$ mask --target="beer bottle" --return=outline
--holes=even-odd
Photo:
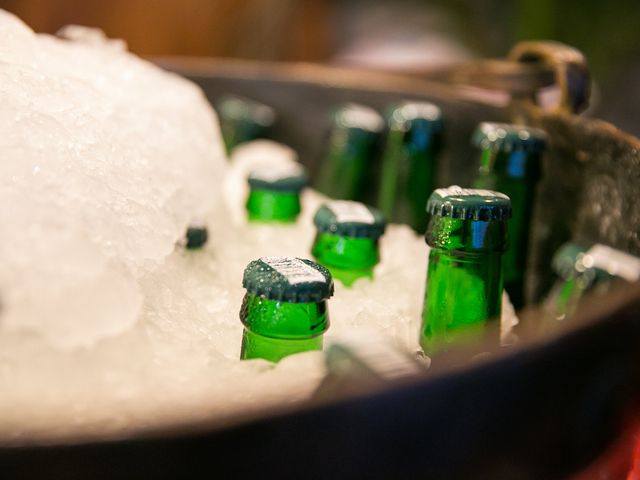
[[[407,102],[392,110],[387,120],[388,132],[385,147],[383,152],[378,205],[387,219],[396,222],[408,223],[417,232],[424,233],[426,228],[426,219],[424,209],[429,195],[434,189],[437,156],[440,149],[443,126],[441,110],[433,104],[425,102]]]
[[[450,344],[477,340],[483,337],[485,324],[492,320],[499,320],[501,314],[502,274],[502,258],[507,245],[507,221],[511,215],[511,203],[507,196],[499,192],[453,187],[436,189],[428,200],[426,209],[429,216],[426,238],[430,251],[423,314],[421,344],[426,354],[430,355],[439,351],[447,350]]]
[[[328,268],[334,277],[339,280],[346,286],[350,286],[359,278],[365,277],[373,278],[373,270],[379,259],[378,241],[384,232],[386,223],[382,214],[378,210],[353,201],[335,200],[320,207],[313,218],[317,231],[312,248],[312,253],[316,260]]]
[[[293,163],[289,164],[276,165],[270,168],[261,168],[253,171],[248,178],[250,190],[246,204],[249,221],[272,222],[282,222],[287,223],[294,222],[301,210],[300,201],[300,192],[307,183],[307,176],[304,169],[301,165]]]
[[[244,272],[243,285],[246,291],[240,312],[240,318],[244,326],[240,359],[262,358],[274,362],[288,355],[311,350],[321,350],[323,345],[323,335],[329,327],[329,319],[326,300],[332,296],[334,287],[330,273],[323,267],[309,260],[290,257],[263,257],[249,263]]]
[[[372,165],[372,159],[384,126],[384,122],[381,116],[371,108],[356,104],[348,104],[336,111],[333,118],[334,122],[329,141],[328,152],[321,166],[316,186],[318,190],[333,198],[353,200],[361,200],[365,192],[365,188],[370,180],[370,172]]]
[[[486,122],[480,124],[473,135],[473,144],[481,150],[479,170],[479,174],[474,187],[494,190],[504,193],[512,200],[513,215],[509,223],[510,248],[504,255],[504,277],[505,287],[514,306],[518,308],[524,304],[524,276],[527,260],[532,214],[536,190],[541,170],[540,159],[546,145],[546,134],[541,130],[522,126]]]
[[[557,320],[563,320],[573,314],[584,294],[592,290],[607,290],[612,280],[619,279],[634,282],[640,280],[640,259],[629,254],[598,243],[588,248],[571,241],[563,245],[555,254],[552,260],[552,267],[558,278],[544,303],[545,308]]]
[[[217,112],[219,116],[222,135],[228,156],[237,144],[265,137],[275,122],[276,118],[276,113],[271,107],[249,99],[237,96],[229,95],[221,98],[217,103]]]

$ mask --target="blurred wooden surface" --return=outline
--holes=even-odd
[[[333,1],[329,0],[67,0],[0,0],[0,7],[15,14],[37,32],[54,33],[65,24],[77,24],[99,27],[109,36],[126,39],[131,51],[143,55],[200,55],[270,60],[315,61],[330,57],[332,36],[329,32]]]

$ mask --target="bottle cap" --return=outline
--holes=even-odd
[[[299,164],[292,163],[290,164],[282,164],[267,168],[265,167],[253,170],[248,177],[249,186],[253,189],[268,190],[272,191],[298,193],[306,186],[308,179],[305,169]]]
[[[238,121],[247,121],[258,124],[263,127],[269,127],[275,122],[276,116],[274,109],[259,102],[242,97],[233,95],[225,95],[217,103],[217,109],[221,117],[232,119]]]
[[[393,109],[388,117],[388,121],[390,128],[403,130],[407,131],[413,127],[419,125],[423,128],[427,128],[434,132],[438,132],[443,130],[443,121],[441,109],[433,103],[427,102],[404,102]]]
[[[511,202],[508,196],[502,193],[488,190],[476,189],[467,189],[456,186],[436,189],[428,199],[426,209],[428,214],[459,219],[482,221],[501,221],[511,218]]]
[[[577,267],[584,272],[585,268],[581,265],[578,265],[578,263],[584,255],[586,251],[585,248],[577,244],[569,242],[561,246],[554,255],[551,263],[553,269],[557,275],[566,280],[576,276],[579,273]]]
[[[272,300],[294,303],[317,303],[325,300],[332,296],[334,291],[334,284],[330,273],[326,268],[310,260],[293,257],[263,257],[249,263],[244,271],[243,286],[248,292]]]
[[[185,247],[188,249],[197,249],[203,246],[207,243],[208,237],[208,230],[206,225],[194,224],[188,227],[185,235],[186,241]]]
[[[372,108],[362,105],[354,103],[348,103],[336,111],[334,117],[335,123],[340,127],[348,129],[358,129],[366,132],[379,133],[384,129],[384,121],[381,115]]]
[[[378,210],[358,202],[341,200],[335,200],[321,206],[317,211],[314,217],[314,223],[318,232],[335,234],[340,236],[377,239],[383,234],[386,226],[386,222],[382,213]]]
[[[485,149],[498,150],[510,152],[519,150],[531,153],[537,153],[541,152],[545,149],[547,141],[547,134],[542,130],[526,126],[500,123],[486,122],[482,122],[477,127],[472,137],[472,144],[481,149]]]

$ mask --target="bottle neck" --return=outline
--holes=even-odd
[[[275,362],[288,355],[305,351],[322,349],[322,335],[329,328],[329,320],[326,301],[315,303],[292,303],[270,300],[247,292],[244,298],[240,313],[240,318],[245,328],[243,335],[241,354],[241,359],[262,358]]]
[[[510,222],[510,233],[514,239],[518,237],[518,245],[527,240],[537,183],[540,177],[540,154],[521,151],[506,152],[500,151],[483,150],[481,157],[479,174],[474,186],[481,188],[492,189],[503,193],[510,197],[512,205],[513,217]]]
[[[332,275],[348,287],[356,280],[363,277],[372,278],[373,269],[379,260],[378,240],[369,238],[359,238],[347,237],[318,231],[312,249],[313,256],[331,271]]]
[[[237,145],[265,136],[267,128],[249,119],[243,118],[234,118],[222,115],[221,118],[221,128],[223,140],[227,154],[230,155],[233,150]]]
[[[424,233],[426,229],[426,218],[424,214],[424,209],[430,194],[434,188],[434,184],[436,165],[436,158],[440,145],[440,133],[432,131],[430,127],[422,127],[413,123],[410,130],[391,129],[388,135],[383,155],[381,180],[379,194],[379,206],[387,218],[394,221],[409,223],[412,228],[420,233]]]
[[[318,190],[335,199],[361,200],[370,178],[368,164],[379,137],[380,133],[354,128],[335,127],[329,141],[329,150],[323,162],[316,184]]]
[[[267,299],[251,293],[246,293],[240,312],[240,318],[247,329],[264,336],[283,339],[300,339],[318,336],[327,331],[329,323],[326,301],[315,303],[292,303]]]
[[[323,346],[323,340],[322,336],[313,337],[308,339],[286,340],[263,336],[245,328],[242,339],[240,359],[245,360],[259,358],[273,362],[277,362],[286,356],[309,351],[322,350]]]
[[[503,283],[502,276],[502,252],[494,252],[481,253],[456,250],[447,250],[435,247],[431,250],[430,254],[423,312],[423,321],[421,344],[426,354],[433,354],[439,351],[445,351],[453,344],[475,342],[481,340],[485,332],[485,324],[492,320],[499,320],[501,312],[501,300]],[[496,338],[491,341],[496,344],[500,339]]]
[[[585,291],[576,281],[575,277],[574,279],[559,279],[552,288],[544,305],[547,312],[552,315],[554,320],[563,320],[572,315],[579,301],[582,297]]]
[[[483,149],[480,158],[480,165],[479,172],[481,176],[486,175],[492,175],[497,178],[519,180],[534,184],[539,180],[541,170],[540,166],[541,160],[541,154],[538,152],[528,152],[521,150],[507,151],[487,149]]]
[[[523,305],[523,282],[527,259],[532,215],[536,188],[540,175],[540,153],[531,153],[520,150],[509,152],[484,149],[481,155],[479,174],[474,186],[481,188],[497,190],[509,196],[512,204],[513,217],[509,222],[509,233],[512,247],[506,252],[504,260],[505,287],[509,293],[517,309]]]
[[[606,273],[597,271],[591,268],[588,268],[581,272],[577,271],[567,272],[559,277],[550,291],[544,304],[546,310],[551,313],[556,320],[562,320],[571,316],[576,309],[582,297],[588,292],[599,287],[606,289],[611,279]]]
[[[455,252],[459,255],[465,254],[474,255],[482,255],[490,253],[503,253],[507,247],[507,221],[477,221],[460,219],[431,215],[427,226],[426,241],[430,247],[444,251]]]
[[[246,205],[249,220],[253,221],[290,223],[295,221],[301,210],[299,195],[297,192],[287,192],[271,190],[257,189],[251,189]]]
[[[442,136],[440,131],[431,124],[431,122],[425,119],[415,119],[411,121],[411,125],[404,135],[403,139],[409,154],[422,153],[429,153],[433,154],[440,148]]]

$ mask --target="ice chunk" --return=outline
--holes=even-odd
[[[118,51],[124,51],[128,49],[125,41],[121,39],[109,39],[102,30],[79,25],[66,25],[56,32],[56,36],[63,39],[74,41],[104,48],[111,48]]]
[[[73,27],[64,31],[80,41],[65,41],[46,35],[36,35],[9,13],[0,12],[0,23],[4,43],[0,47],[0,119],[2,160],[0,167],[2,212],[0,222],[0,298],[3,306],[0,330],[26,330],[46,336],[59,347],[87,346],[106,336],[116,335],[134,324],[143,302],[135,280],[141,269],[163,260],[173,249],[191,217],[210,208],[220,171],[224,168],[223,152],[217,123],[201,92],[192,84],[120,50],[96,32]]]
[[[140,314],[142,299],[137,282],[121,263],[102,254],[99,248],[75,225],[61,218],[58,209],[36,203],[29,197],[5,194],[0,195],[7,205],[19,205],[22,215],[9,208],[0,209],[0,224],[11,227],[0,242],[0,258],[3,266],[0,270],[0,293],[2,297],[3,311],[0,317],[0,331],[29,330],[45,337],[49,343],[59,348],[90,347],[96,339],[114,335],[132,326]]]
[[[516,314],[514,306],[510,301],[509,297],[506,291],[503,291],[501,308],[502,310],[500,329],[501,345],[506,346],[512,345],[518,342],[519,339],[513,330],[519,324],[519,320]]]

